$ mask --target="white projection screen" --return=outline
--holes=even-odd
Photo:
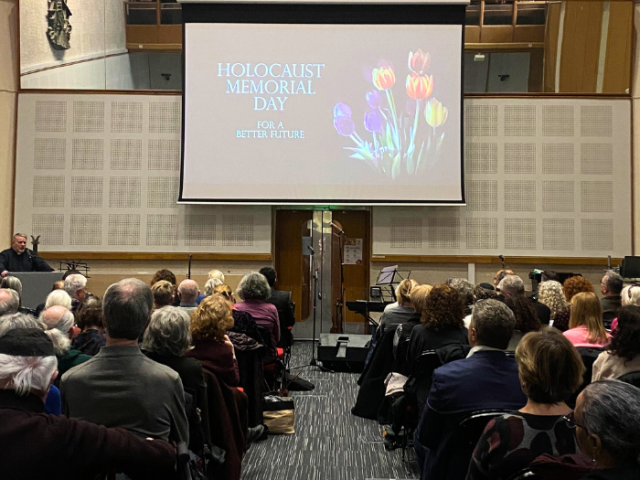
[[[276,21],[277,15],[267,16],[268,22],[229,21],[242,13],[243,5],[235,5],[220,15],[193,12],[188,8],[201,9],[206,6],[185,4],[184,45],[184,106],[180,203],[227,203],[391,205],[464,204],[461,128],[462,116],[462,61],[464,6],[443,7],[463,12],[452,16],[456,22],[436,24],[414,24],[372,23],[336,23],[316,23],[327,6],[311,6],[321,11],[314,23]],[[342,21],[357,16],[350,12],[366,6],[351,6]],[[428,6],[395,6],[400,9],[429,10]],[[334,6],[333,18],[339,18],[339,6]],[[383,12],[388,12],[387,6],[376,6]],[[434,17],[423,14],[425,22]],[[287,19],[296,20],[296,15],[287,15]],[[218,10],[225,5],[208,6]]]

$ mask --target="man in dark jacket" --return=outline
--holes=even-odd
[[[452,473],[464,463],[462,477],[464,479],[470,458],[455,458],[458,452],[452,451],[450,443],[454,437],[454,433],[460,421],[471,412],[486,409],[498,409],[513,410],[523,407],[527,400],[521,389],[517,365],[514,358],[506,356],[504,351],[507,347],[515,326],[514,313],[500,301],[488,299],[477,302],[474,307],[468,335],[471,348],[467,358],[449,363],[435,370],[430,393],[415,438],[418,448],[424,456],[423,467],[423,478],[459,478]]]
[[[601,281],[601,292],[603,296],[600,300],[603,312],[605,327],[609,329],[613,319],[617,316],[616,314],[621,305],[621,293],[624,285],[622,276],[612,270],[608,270],[605,274]]]
[[[258,272],[265,276],[271,289],[271,296],[267,301],[277,307],[279,317],[281,334],[278,346],[281,347],[291,345],[293,338],[290,328],[295,325],[293,305],[291,301],[291,292],[278,290],[274,289],[277,276],[276,270],[271,267],[264,267]]]
[[[3,480],[14,480],[26,478],[41,478],[66,480],[94,478],[109,471],[122,472],[133,479],[175,479],[175,450],[170,444],[158,440],[148,441],[120,428],[111,429],[64,417],[44,414],[44,400],[55,376],[57,363],[52,342],[41,329],[13,329],[0,338],[0,383],[3,387],[0,391],[0,460]]]
[[[45,261],[32,251],[26,248],[27,243],[27,239],[26,235],[17,232],[13,237],[13,242],[11,248],[5,250],[0,253],[0,276],[4,277],[11,272],[30,272],[35,271],[50,272],[54,270]]]

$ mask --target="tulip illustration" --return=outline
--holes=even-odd
[[[342,116],[338,116],[334,118],[334,126],[336,130],[339,134],[343,136],[350,137],[354,133],[355,129],[355,125],[353,121],[350,117]]]
[[[381,67],[373,69],[372,76],[372,81],[375,87],[379,90],[387,90],[391,88],[395,83],[395,73],[393,69],[387,66],[381,66]]]
[[[381,132],[383,129],[383,120],[381,114],[376,110],[372,109],[365,113],[364,120],[364,126],[367,131],[372,132]]]
[[[434,130],[438,127],[442,125],[446,122],[448,115],[448,109],[442,105],[443,104],[434,98],[428,102],[427,107],[425,111],[425,117],[427,122]]]
[[[340,102],[334,106],[333,115],[334,113],[334,118],[341,117],[346,117],[350,118],[352,115],[352,111],[350,107],[344,103]]]
[[[433,93],[433,76],[421,75],[414,73],[407,76],[406,85],[407,95],[414,100],[420,100],[428,98]]]
[[[377,90],[373,90],[366,93],[366,100],[369,107],[373,109],[377,109],[381,107],[382,102],[382,98],[380,92]]]
[[[418,74],[424,74],[428,69],[430,65],[431,61],[431,55],[427,51],[426,55],[420,48],[415,52],[409,52],[408,62],[408,66],[411,71]]]

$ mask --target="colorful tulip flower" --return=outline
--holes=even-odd
[[[381,66],[381,67],[373,69],[372,75],[373,79],[372,80],[375,87],[379,90],[387,90],[394,86],[396,80],[394,71],[392,68],[385,66]]]
[[[421,49],[419,49],[415,52],[409,52],[408,62],[408,66],[411,71],[418,74],[424,74],[428,69],[430,65],[431,59],[430,53],[423,53]]]
[[[380,92],[377,90],[373,90],[366,93],[366,100],[369,107],[373,109],[377,109],[381,107],[382,98]]]
[[[350,117],[342,116],[337,116],[334,120],[334,126],[336,130],[340,135],[348,137],[354,133],[355,129],[355,125],[353,121]]]
[[[383,129],[383,120],[381,115],[378,110],[373,110],[373,109],[366,112],[364,118],[364,126],[367,131],[372,132],[381,132]]]
[[[333,110],[334,118],[343,117],[345,117],[350,118],[352,115],[352,111],[350,107],[344,103],[340,102],[335,105]]]
[[[428,124],[435,129],[436,128],[442,125],[446,122],[448,115],[448,109],[442,105],[443,104],[434,98],[428,102],[427,107],[425,111],[425,117]]]
[[[420,100],[428,98],[433,93],[433,76],[421,75],[414,73],[407,76],[406,85],[407,95],[414,100]]]

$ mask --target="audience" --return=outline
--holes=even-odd
[[[521,389],[515,359],[504,355],[516,325],[514,314],[504,303],[490,299],[478,301],[474,307],[468,337],[471,350],[466,359],[449,363],[435,370],[430,393],[413,443],[432,451],[427,457],[423,478],[457,478],[452,472],[462,470],[458,478],[466,473],[469,458],[459,458],[450,443],[456,427],[465,416],[474,411],[486,409],[500,409],[509,410],[521,408],[528,402]]]
[[[232,289],[227,285],[218,285],[214,290],[214,295],[218,295],[222,297],[232,310],[233,321],[233,325],[228,331],[233,332],[240,334],[244,334],[261,344],[265,346],[257,324],[249,312],[236,310],[236,301]]]
[[[180,300],[179,307],[185,309],[190,315],[198,306],[196,301],[200,293],[199,288],[197,282],[191,279],[187,279],[182,281],[178,287],[177,294]]]
[[[109,287],[103,297],[103,319],[107,335],[107,344],[95,356],[83,364],[70,370],[62,376],[61,387],[64,413],[68,416],[110,427],[124,427],[146,437],[188,443],[188,425],[186,416],[184,391],[179,375],[173,370],[149,359],[139,350],[138,339],[142,334],[149,320],[152,307],[151,289],[138,279],[125,279]]]
[[[73,309],[72,308],[72,299],[67,292],[61,289],[57,289],[49,293],[44,304],[44,310],[57,305],[61,306],[69,310]]]
[[[152,285],[151,289],[153,297],[153,309],[156,310],[164,307],[169,306],[174,304],[176,287],[167,280],[159,280]]]
[[[526,405],[516,412],[504,415],[490,421],[476,446],[466,480],[491,479],[508,480],[512,475],[526,467],[536,458],[543,454],[555,455],[574,454],[579,452],[572,430],[566,424],[563,417],[571,411],[565,402],[580,387],[585,369],[578,352],[562,334],[553,328],[546,327],[539,331],[526,334],[517,347],[516,358],[522,390],[528,398]]]
[[[19,297],[16,291],[11,289],[0,288],[0,316],[4,315],[9,314],[17,313],[19,308],[20,302]]]
[[[630,305],[640,306],[640,285],[631,285],[624,288],[621,293],[621,306],[632,306]],[[611,331],[613,331],[617,328],[618,320],[614,319],[611,325]]]
[[[72,306],[71,311],[75,312],[83,303],[87,293],[86,284],[87,286],[87,280],[82,274],[71,274],[64,279],[64,290],[68,293],[72,300]]]
[[[421,316],[421,325],[416,326],[411,333],[407,357],[409,362],[414,361],[422,353],[427,350],[433,350],[448,344],[468,344],[468,332],[463,323],[463,307],[457,291],[449,286],[445,285],[436,285],[431,290],[422,305],[416,305]]]
[[[277,353],[276,349],[277,345],[280,340],[280,326],[278,312],[275,306],[268,302],[270,295],[270,287],[265,277],[261,274],[257,272],[251,272],[243,277],[238,286],[237,291],[238,295],[243,301],[235,304],[236,310],[249,313],[257,324],[268,329],[270,333],[271,348],[268,348],[266,353],[263,358],[263,365],[271,364],[275,362]]]
[[[502,280],[508,275],[515,275],[515,271],[507,269],[503,269],[498,271],[494,277],[493,284],[496,289],[499,290],[499,285]]]
[[[458,292],[459,296],[461,302],[463,307],[463,311],[465,316],[471,313],[471,307],[474,301],[474,286],[467,280],[462,278],[454,277],[448,279],[445,283],[452,288]]]
[[[193,339],[194,348],[186,352],[186,356],[197,360],[207,369],[215,373],[217,377],[229,386],[238,386],[240,381],[238,366],[233,345],[226,333],[229,328],[233,326],[233,318],[230,308],[221,296],[215,295],[204,299],[193,314],[190,328]]]
[[[550,308],[550,318],[553,323],[549,322],[554,326],[557,324],[568,326],[570,315],[570,305],[565,298],[562,286],[558,281],[553,280],[549,280],[541,283],[538,289],[538,301]]]
[[[618,309],[618,326],[612,333],[611,343],[607,346],[607,351],[601,353],[593,364],[592,377],[593,382],[606,379],[616,379],[628,373],[640,371],[640,307],[634,306],[625,306]]]
[[[3,478],[71,480],[104,477],[107,471],[119,471],[134,479],[140,478],[175,479],[175,449],[166,442],[145,440],[124,429],[112,429],[60,416],[44,414],[44,402],[56,374],[57,362],[52,341],[38,328],[19,328],[0,336],[0,431],[0,461]]]
[[[74,316],[67,308],[60,306],[53,306],[41,312],[40,319],[43,322],[54,345],[58,362],[58,370],[60,378],[66,372],[72,368],[81,364],[91,359],[91,356],[84,354],[77,350],[71,347],[72,330],[75,322]]]
[[[12,289],[18,293],[19,301],[19,306],[22,307],[22,283],[19,278],[11,275],[8,275],[1,279],[3,280],[0,283],[0,288]]]
[[[594,293],[594,289],[592,284],[582,276],[574,276],[565,280],[563,284],[563,289],[566,301],[570,304],[572,297],[579,293],[588,292]],[[569,327],[569,318],[564,318],[554,321],[554,327],[561,331],[566,331]]]
[[[623,278],[617,273],[609,269],[605,274],[602,279],[600,284],[601,292],[603,296],[600,300],[604,317],[609,319],[609,324],[612,319],[615,318],[617,310],[621,305],[621,292],[623,288]]]
[[[500,292],[507,301],[511,299],[511,303],[517,310],[528,309],[533,309],[534,314],[538,322],[528,319],[518,320],[518,313],[516,313],[517,329],[525,333],[529,331],[536,330],[540,327],[534,327],[534,323],[548,325],[550,321],[550,308],[539,302],[526,297],[524,283],[520,277],[516,275],[508,275],[503,278],[499,285]],[[527,325],[523,331],[520,327],[523,323]]]
[[[583,452],[592,459],[597,468],[585,476],[582,480],[637,480],[640,476],[640,389],[626,383],[608,380],[594,383],[586,387],[578,397],[575,410],[567,419],[567,423],[574,428],[578,444]]]
[[[63,289],[64,289],[64,280],[55,281],[52,287],[51,292],[58,291],[64,292],[66,294]],[[52,305],[46,305],[46,299],[45,302],[38,304],[35,310],[35,316],[39,316],[42,311]],[[71,310],[71,299],[69,296],[69,306],[62,305]]]
[[[207,296],[211,296],[213,293],[216,287],[222,285],[221,281],[219,279],[215,278],[211,278],[206,281],[204,288],[204,294],[203,298]]]
[[[171,271],[167,269],[161,269],[156,271],[150,283],[151,287],[161,280],[164,280],[175,286],[177,285],[177,280],[175,274]]]
[[[283,347],[290,346],[293,342],[293,337],[290,330],[295,324],[294,307],[291,301],[291,291],[283,291],[275,289],[275,283],[277,279],[277,272],[271,267],[263,267],[259,273],[263,275],[267,280],[271,291],[270,297],[267,301],[276,307],[278,314],[281,336],[278,346]]]
[[[481,300],[492,299],[498,299],[498,294],[495,290],[492,285],[485,283],[477,285],[474,289],[473,294],[474,304]],[[469,327],[471,320],[472,314],[468,314],[464,319],[465,327]],[[472,306],[473,311],[474,306]]]
[[[77,334],[72,340],[72,347],[78,351],[87,355],[93,356],[97,354],[102,347],[106,345],[106,337],[103,331],[104,330],[102,314],[102,306],[100,300],[92,303],[87,302],[76,312],[77,326],[81,329],[81,333]]]
[[[389,309],[386,309],[380,318],[378,330],[376,332],[375,337],[382,338],[386,330],[396,329],[401,324],[407,322],[414,322],[419,321],[421,315],[414,309],[411,298],[411,291],[419,285],[414,279],[404,279],[398,286],[395,291],[397,300],[397,305]]]
[[[603,324],[603,316],[601,304],[595,293],[584,292],[574,295],[571,301],[571,309],[569,329],[563,333],[575,347],[604,347],[608,345],[610,336],[606,331]]]

